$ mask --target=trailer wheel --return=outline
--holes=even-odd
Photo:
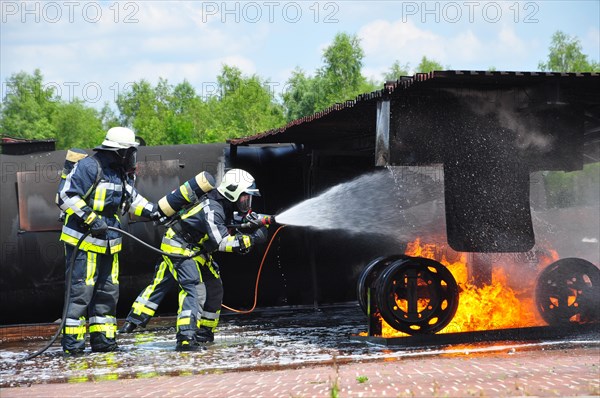
[[[600,271],[594,264],[579,258],[565,258],[552,263],[541,272],[537,280],[535,292],[536,306],[543,319],[550,325],[580,324],[600,321]]]
[[[389,266],[392,262],[402,258],[406,258],[409,256],[401,255],[393,255],[389,256],[382,256],[376,258],[367,264],[359,276],[357,283],[357,297],[359,304],[365,315],[368,315],[368,299],[367,295],[369,287],[373,287],[376,280],[383,270]]]
[[[448,269],[435,260],[417,257],[407,257],[395,261],[388,266],[379,277],[376,283],[376,298],[378,307],[384,320],[393,328],[411,335],[436,333],[445,327],[453,318],[458,307],[459,291],[456,281]]]

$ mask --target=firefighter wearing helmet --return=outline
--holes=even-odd
[[[64,241],[67,267],[71,264],[71,258],[80,239],[89,232],[79,247],[74,263],[69,298],[69,307],[63,331],[62,346],[65,355],[75,355],[83,353],[85,345],[86,323],[89,323],[90,344],[93,352],[106,352],[116,350],[116,310],[119,294],[119,255],[122,245],[122,239],[119,233],[107,228],[112,227],[121,228],[118,214],[127,212],[152,219],[160,218],[157,206],[147,200],[135,190],[133,183],[136,160],[137,143],[133,131],[124,127],[115,127],[108,130],[102,144],[94,149],[95,155],[78,160],[59,187],[58,204],[65,215],[60,241]]]
[[[218,324],[223,295],[223,289],[218,265],[211,254],[216,251],[243,254],[248,253],[254,246],[265,242],[268,234],[266,224],[272,222],[272,217],[262,218],[251,211],[252,197],[261,195],[251,174],[241,169],[233,169],[226,172],[217,188],[202,196],[197,204],[191,207],[165,232],[160,249],[166,252],[185,256],[197,253],[195,257],[189,259],[164,256],[156,268],[169,271],[180,287],[180,305],[177,318],[177,338],[176,351],[192,351],[202,349],[202,343],[213,341],[215,328]],[[242,214],[247,225],[253,225],[249,230],[230,230],[227,226],[232,224],[238,211]],[[147,306],[153,312],[158,304],[154,301]],[[148,300],[142,300],[147,302],[152,300],[152,291],[146,291]]]

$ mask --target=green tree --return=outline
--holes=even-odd
[[[217,78],[219,94],[204,101],[199,97],[190,83],[186,81],[173,86],[165,79],[160,79],[155,87],[145,80],[134,83],[128,91],[121,94],[117,99],[117,105],[121,114],[121,123],[131,127],[150,145],[164,145],[217,142],[236,137],[257,133],[284,124],[283,108],[274,101],[274,96],[265,81],[254,75],[247,78],[238,68],[225,65]]]
[[[339,32],[335,37],[332,44],[323,51],[323,66],[317,70],[314,77],[309,77],[300,69],[296,68],[286,85],[286,92],[282,95],[287,120],[291,120],[306,116],[327,108],[331,105],[353,99],[360,94],[374,90],[375,86],[364,77],[361,72],[363,64],[364,53],[360,45],[360,41],[357,36]]]
[[[306,75],[304,71],[297,67],[292,73],[286,84],[286,89],[283,94],[282,98],[286,108],[286,118],[288,121],[298,119],[316,112],[318,99],[323,95],[322,78],[318,76],[313,78]]]
[[[12,75],[6,82],[7,91],[0,109],[0,130],[2,134],[30,139],[51,139],[55,137],[56,130],[51,120],[57,108],[57,101],[52,87],[44,87],[42,74],[37,68],[32,75],[25,72],[20,72]]]
[[[578,38],[569,36],[561,31],[556,31],[552,37],[548,57],[546,62],[539,62],[538,67],[541,71],[564,72],[596,72],[600,71],[600,64],[595,61],[589,61],[587,55],[583,54],[580,42]]]
[[[115,127],[120,125],[119,119],[118,117],[110,106],[108,102],[105,102],[99,114],[100,119],[102,123],[103,129],[105,131],[111,128],[111,127]]]
[[[417,74],[418,73],[427,73],[433,71],[440,70],[444,70],[450,68],[445,68],[438,62],[434,60],[430,59],[429,59],[425,56],[423,56],[420,63],[419,64],[416,69]]]
[[[104,130],[101,119],[98,113],[95,109],[85,106],[82,100],[77,99],[69,103],[59,102],[57,106],[52,122],[57,135],[57,148],[65,149],[73,147],[84,148],[92,148],[98,145],[102,142],[104,135]]]
[[[340,33],[336,35],[332,44],[324,50],[323,57],[324,65],[316,74],[322,78],[321,83],[323,85],[324,95],[318,97],[317,106],[318,110],[324,109],[335,103],[340,103],[354,98],[366,90],[367,82],[361,71],[363,64],[364,52],[360,46],[360,41],[356,35],[349,35],[345,33]]]
[[[285,122],[282,106],[276,103],[274,94],[267,82],[256,75],[244,76],[238,68],[232,66],[224,65],[221,74],[217,77],[219,96],[210,98],[207,102],[208,111],[213,117],[207,121],[206,138],[212,140],[233,138],[257,133],[280,126]]]
[[[409,63],[401,64],[399,60],[396,60],[392,65],[388,71],[383,75],[384,81],[394,81],[398,80],[402,76],[408,76],[410,68],[409,67]]]
[[[168,91],[168,82],[161,80],[155,89],[147,80],[143,79],[138,82],[134,82],[129,90],[118,95],[116,102],[120,114],[121,125],[132,127],[136,133],[144,139],[148,145],[161,145],[168,144],[166,137],[164,126],[165,112],[166,108],[162,102]]]
[[[195,143],[202,142],[199,132],[202,131],[203,119],[206,117],[198,112],[203,106],[202,101],[195,91],[194,87],[185,79],[183,82],[176,85],[169,93],[167,103],[168,109],[165,116],[165,132],[168,143],[172,144],[185,143]]]

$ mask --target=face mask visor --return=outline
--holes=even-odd
[[[252,195],[251,195],[247,193],[242,193],[238,199],[237,204],[238,209],[241,213],[245,213],[249,212],[252,206]]]
[[[121,164],[126,173],[134,173],[136,168],[137,158],[137,148],[133,147],[128,148],[123,148],[116,151],[119,158]]]

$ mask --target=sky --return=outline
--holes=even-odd
[[[546,61],[552,34],[558,30],[579,39],[584,53],[592,60],[600,61],[600,0],[570,1],[479,1],[475,0],[457,1],[270,1],[16,1],[0,0],[0,63],[1,99],[7,94],[6,80],[15,73],[41,71],[45,86],[52,86],[65,102],[81,98],[87,105],[99,108],[106,102],[113,106],[117,95],[127,90],[131,83],[146,79],[155,85],[160,77],[175,85],[187,79],[203,97],[213,94],[222,65],[236,66],[246,75],[256,74],[267,82],[278,98],[283,93],[293,70],[298,67],[311,76],[323,63],[322,54],[340,31],[359,37],[364,54],[362,75],[379,82],[395,61],[408,65],[412,74],[423,56],[441,63],[446,69],[463,70],[536,71],[540,61]]]

